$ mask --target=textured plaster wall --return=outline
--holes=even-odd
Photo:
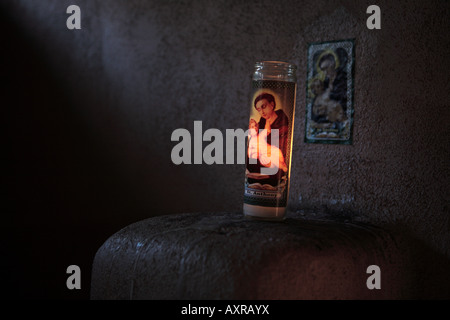
[[[88,267],[95,250],[112,232],[132,222],[155,215],[185,212],[241,210],[244,170],[242,165],[195,165],[175,166],[171,161],[171,134],[177,127],[193,131],[193,121],[202,120],[204,128],[245,128],[248,120],[248,104],[252,66],[257,60],[286,60],[298,65],[299,73],[290,201],[291,210],[310,218],[333,218],[366,222],[403,229],[431,250],[450,259],[449,177],[450,141],[450,89],[448,51],[450,47],[450,3],[446,1],[205,1],[55,1],[7,1],[1,4],[5,27],[1,28],[8,42],[3,53],[8,60],[7,119],[9,158],[12,163],[9,179],[9,210],[14,227],[23,234],[33,234],[33,227],[40,226],[46,231],[29,237],[38,241],[27,252],[41,268],[50,274],[47,262],[36,262],[35,251],[41,241],[46,246],[61,236],[76,253],[67,253],[59,262],[63,267],[74,255]],[[316,145],[304,143],[306,56],[308,42],[356,38],[354,145]],[[82,30],[70,31],[66,28],[66,8],[73,3],[79,5],[82,13]],[[382,30],[368,30],[366,8],[375,3],[381,7]],[[65,250],[62,246],[50,249],[52,257]],[[85,243],[76,242],[85,233]]]
[[[342,211],[349,219],[368,220],[378,224],[393,224],[407,227],[415,234],[440,251],[449,254],[450,233],[449,206],[449,125],[449,78],[439,74],[448,66],[448,62],[441,62],[449,47],[449,36],[442,31],[448,28],[448,3],[445,7],[440,3],[418,3],[406,2],[397,6],[379,4],[383,15],[381,32],[368,31],[355,15],[355,7],[338,7],[329,14],[325,14],[305,27],[297,43],[303,49],[307,42],[320,40],[325,36],[332,39],[356,37],[355,111],[354,140],[353,146],[320,146],[297,143],[296,155],[292,193],[298,207],[322,207],[324,212],[338,213]],[[300,117],[297,128],[297,141],[301,141],[304,133],[304,120]],[[300,74],[306,74],[304,62],[301,66]],[[300,102],[304,101],[304,95],[300,93]],[[447,13],[439,16],[438,11]],[[303,109],[300,103],[301,116]]]

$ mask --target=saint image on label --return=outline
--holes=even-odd
[[[254,94],[252,99],[248,135],[246,165],[246,188],[244,200],[246,203],[262,205],[261,200],[268,206],[276,206],[281,202],[285,203],[287,195],[287,188],[289,167],[291,127],[295,97],[295,83],[272,81],[254,81]]]

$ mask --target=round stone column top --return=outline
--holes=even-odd
[[[91,290],[91,299],[362,299],[397,298],[401,297],[402,278],[398,263],[399,252],[390,234],[379,228],[362,224],[306,220],[291,214],[282,222],[259,221],[244,217],[242,213],[225,213],[190,213],[152,217],[129,225],[109,238],[98,251],[93,264]],[[381,290],[369,289],[367,283],[369,275],[366,269],[371,265],[377,265],[383,272],[383,283],[392,283]]]

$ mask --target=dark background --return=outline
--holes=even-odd
[[[290,204],[290,209],[308,216],[370,223],[399,230],[409,235],[432,260],[417,262],[427,274],[420,297],[448,297],[448,291],[435,291],[436,283],[446,283],[439,271],[448,266],[450,255],[449,180],[450,138],[450,89],[448,51],[450,47],[450,3],[446,1],[378,1],[382,16],[382,30],[368,30],[366,25],[368,1],[55,1],[7,1],[1,4],[2,117],[5,194],[2,209],[6,231],[2,246],[2,274],[7,295],[13,299],[88,299],[92,261],[97,250],[109,236],[131,223],[157,215],[189,212],[240,211],[242,204],[244,169],[242,165],[173,165],[169,154],[175,143],[169,140],[174,129],[185,128],[193,133],[193,121],[202,120],[204,128],[246,128],[251,75],[254,62],[261,60],[283,60],[297,64],[299,68]],[[354,137],[352,146],[305,144],[304,137],[306,59],[308,42],[355,38],[356,52]],[[81,7],[82,30],[66,29],[67,7],[73,3]],[[68,290],[66,269],[71,263],[81,267],[82,290]]]

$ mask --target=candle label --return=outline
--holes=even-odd
[[[354,40],[337,41],[316,43],[309,44],[308,55],[308,69],[306,85],[306,93],[305,142],[310,143],[327,143],[352,144],[353,113],[354,115],[353,102],[354,62]]]
[[[244,203],[261,206],[272,207],[285,207],[287,203],[291,155],[296,89],[296,83],[292,82],[265,80],[253,80],[252,85],[252,94],[247,145]]]

